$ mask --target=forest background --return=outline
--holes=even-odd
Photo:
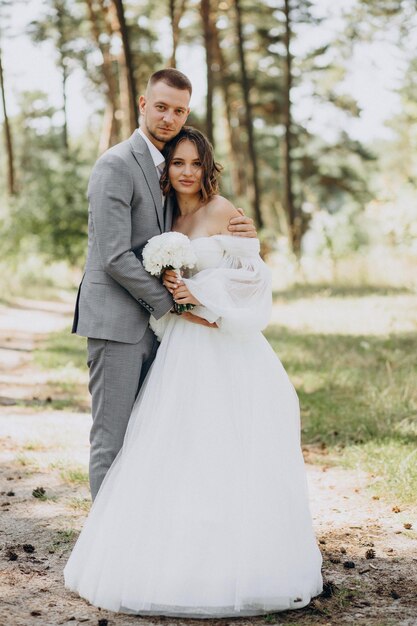
[[[257,623],[348,624],[412,626],[416,616],[417,464],[417,69],[415,0],[75,0],[0,0],[0,262],[0,503],[3,523],[0,567],[7,589],[0,619],[12,624],[60,623],[101,619],[99,614],[62,590],[62,567],[90,506],[88,487],[88,432],[91,418],[84,340],[70,334],[70,322],[87,247],[87,183],[94,161],[108,147],[130,136],[137,125],[137,96],[144,91],[149,74],[162,67],[176,66],[190,77],[194,86],[189,122],[204,131],[214,144],[217,160],[224,165],[221,192],[255,219],[265,259],[273,270],[274,306],[266,335],[287,370],[300,398],[303,448],[310,482],[315,527],[324,559],[325,593],[304,611],[258,619]],[[125,619],[108,616],[112,623],[127,623]]]
[[[372,271],[387,280],[387,270],[393,282],[411,278],[416,247],[416,86],[417,60],[413,43],[417,20],[414,0],[346,0],[334,3],[326,1],[171,0],[161,3],[139,0],[135,2],[46,0],[23,2],[0,1],[0,51],[4,138],[1,154],[0,200],[3,258],[18,260],[22,274],[27,263],[33,271],[33,255],[37,256],[36,273],[39,279],[40,259],[55,263],[61,260],[74,267],[82,266],[86,245],[86,188],[92,164],[105,149],[130,135],[137,124],[137,96],[144,90],[148,75],[162,66],[176,66],[189,72],[197,87],[190,122],[205,131],[215,146],[217,159],[226,165],[221,191],[254,217],[267,251],[278,251],[307,269],[306,257],[322,257],[336,274],[337,260],[359,252],[364,272],[368,264],[362,258],[371,255]],[[36,89],[27,90],[24,77],[32,72],[39,80]],[[16,52],[20,40],[25,51],[24,70]],[[395,272],[390,271],[387,254],[394,262]],[[398,262],[403,270],[398,277]]]

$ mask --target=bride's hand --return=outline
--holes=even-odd
[[[167,288],[170,293],[173,294],[175,290],[179,287],[179,285],[183,284],[181,280],[179,279],[175,270],[166,270],[163,272],[162,279],[163,285]]]
[[[192,295],[184,283],[179,286],[173,292],[174,301],[178,304],[187,304],[200,305],[201,303]]]

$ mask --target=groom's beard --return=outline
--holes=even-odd
[[[180,130],[181,129],[175,130],[166,129],[172,134],[168,135],[167,134],[161,135],[157,134],[157,131],[153,131],[147,124],[146,127],[147,131],[152,138],[159,142],[166,143],[173,139],[179,132]]]

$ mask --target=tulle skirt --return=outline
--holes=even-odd
[[[109,470],[64,571],[66,586],[99,607],[127,613],[193,617],[247,616],[303,607],[322,590],[321,557],[312,528],[305,473],[299,438],[299,408],[296,393],[279,360],[260,332],[245,338],[225,334],[218,330],[196,325],[172,316],[154,362],[133,409],[123,448]]]

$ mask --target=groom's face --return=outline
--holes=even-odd
[[[141,117],[140,126],[143,131],[156,146],[160,150],[165,144],[176,136],[186,121],[190,110],[189,108],[190,94],[188,90],[182,90],[171,87],[164,82],[160,81],[149,87],[145,96],[140,96],[139,100]]]

